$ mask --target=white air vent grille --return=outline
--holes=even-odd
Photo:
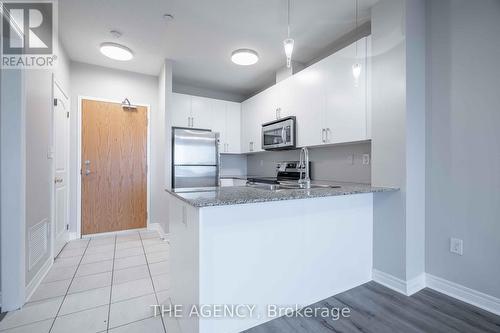
[[[44,256],[47,252],[48,246],[48,231],[49,231],[47,218],[30,228],[29,233],[29,269],[31,270]]]

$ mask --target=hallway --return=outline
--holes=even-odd
[[[161,240],[157,232],[149,230],[129,231],[114,234],[71,241],[64,248],[56,259],[48,274],[24,307],[20,310],[8,313],[0,323],[0,332],[5,333],[21,333],[112,332],[165,332],[164,324],[161,316],[153,317],[153,311],[150,305],[157,304],[165,304],[168,299],[168,269],[167,260],[169,252],[168,242]]]

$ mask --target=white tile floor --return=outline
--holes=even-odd
[[[157,304],[164,304],[168,303],[169,275],[167,261],[169,253],[169,242],[161,240],[156,231],[140,230],[70,241],[56,259],[52,268],[28,302],[21,310],[8,313],[0,323],[0,333],[85,333],[111,332],[118,333],[166,332],[164,320],[160,317],[153,317],[153,311],[150,305]]]

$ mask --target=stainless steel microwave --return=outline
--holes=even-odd
[[[296,119],[294,116],[292,116],[262,124],[262,150],[279,150],[292,149],[296,147]]]

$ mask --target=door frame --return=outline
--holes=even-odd
[[[81,162],[82,158],[82,100],[89,100],[108,103],[122,104],[122,101],[103,98],[85,96],[79,95],[78,98],[77,123],[77,166],[74,171],[76,175],[77,182],[76,187],[77,196],[76,215],[77,223],[76,238],[81,238],[82,217],[81,215],[82,205],[81,201],[82,195]],[[150,104],[140,103],[136,103],[132,103],[137,106],[146,107],[147,111],[147,147],[146,152],[147,178],[146,183],[147,191],[147,201],[146,208],[147,212],[146,227],[149,227],[150,223],[151,185],[151,170],[150,166],[151,148],[150,121]]]
[[[52,136],[51,140],[50,153],[52,153],[51,168],[51,240],[51,258],[54,258],[57,253],[55,253],[56,238],[55,227],[55,188],[54,184],[56,164],[55,159],[55,132],[56,128],[55,123],[55,107],[54,103],[55,95],[55,85],[59,89],[68,100],[67,111],[71,113],[71,102],[70,97],[56,77],[54,73],[52,76],[52,113],[51,117],[52,127]],[[67,185],[68,189],[67,194],[68,214],[67,219],[67,223],[70,224],[71,196],[71,185],[70,187],[71,171],[70,144],[68,140],[67,157],[67,166],[68,174]],[[71,135],[71,119],[69,119],[68,130],[68,138],[70,141]],[[68,231],[71,236],[70,230]],[[70,235],[69,239],[71,239]]]

